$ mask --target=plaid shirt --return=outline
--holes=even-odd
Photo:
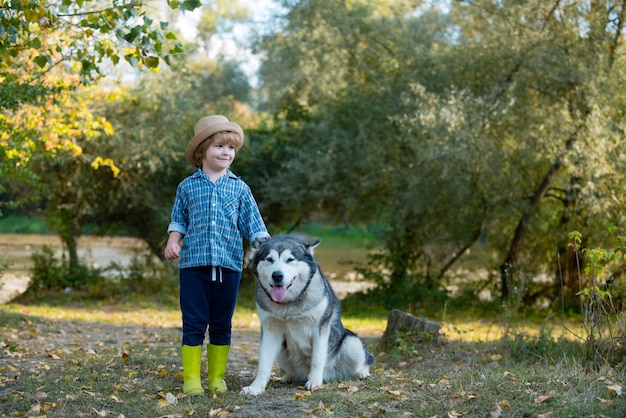
[[[180,232],[184,237],[178,264],[178,269],[203,266],[218,266],[241,272],[243,264],[243,236],[251,242],[269,236],[255,200],[249,187],[241,178],[229,171],[214,184],[202,170],[198,169],[195,173],[183,180],[178,186],[169,226],[168,233],[174,231]]]

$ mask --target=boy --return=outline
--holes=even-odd
[[[249,186],[241,179],[228,170],[244,141],[243,129],[220,114],[201,118],[194,127],[194,136],[186,147],[186,159],[197,171],[179,183],[168,229],[169,236],[164,254],[167,260],[178,259],[180,282],[180,303],[183,323],[182,358],[184,382],[182,391],[188,395],[196,395],[204,393],[200,379],[202,348],[207,327],[209,331],[209,341],[207,345],[208,383],[209,392],[225,392],[227,388],[224,377],[231,339],[232,318],[237,298],[243,264],[243,237],[252,242],[270,238]]]

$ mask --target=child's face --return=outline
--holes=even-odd
[[[215,172],[219,172],[227,170],[233,162],[236,153],[235,148],[235,144],[229,141],[223,141],[215,140],[207,149],[202,160],[202,169],[208,169]]]

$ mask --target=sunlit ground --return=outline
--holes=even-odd
[[[67,320],[81,322],[88,322],[135,325],[155,327],[174,328],[181,326],[181,317],[179,309],[168,308],[107,307],[61,307],[41,305],[10,304],[0,305],[0,311],[53,320]],[[522,334],[529,336],[537,336],[542,333],[555,339],[564,338],[571,340],[581,339],[584,334],[581,325],[573,320],[552,322],[543,324],[518,322],[506,324],[499,318],[494,320],[453,320],[449,322],[440,322],[440,336],[450,341],[484,342],[500,340],[507,333],[512,336]],[[387,325],[386,319],[371,319],[343,317],[345,327],[364,337],[377,338],[383,335]],[[239,307],[233,318],[233,327],[235,332],[260,332],[260,323],[256,311]]]

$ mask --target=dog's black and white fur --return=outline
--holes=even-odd
[[[340,316],[340,303],[316,261],[313,250],[318,246],[320,241],[309,243],[292,236],[284,235],[275,237],[261,244],[253,260],[253,270],[257,280],[256,299],[261,325],[261,338],[258,373],[251,385],[243,388],[240,392],[245,395],[258,395],[264,392],[276,360],[284,374],[283,382],[306,381],[305,388],[310,389],[322,386],[323,382],[335,379],[357,377],[363,379],[368,377],[370,366],[374,364],[374,356],[368,352],[364,343],[356,334],[344,328]]]

